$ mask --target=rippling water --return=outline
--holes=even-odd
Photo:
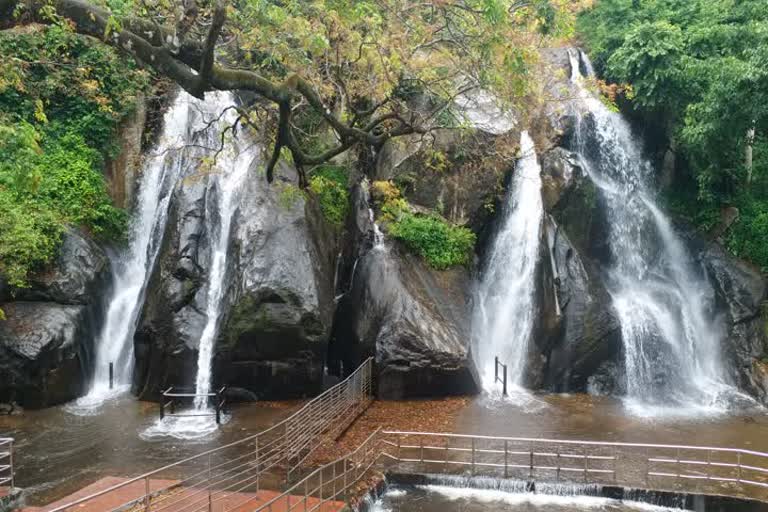
[[[16,483],[29,491],[27,503],[33,505],[46,504],[63,497],[105,476],[135,476],[215,447],[232,442],[265,429],[288,415],[298,403],[252,404],[237,406],[232,412],[232,419],[209,437],[195,441],[181,441],[168,437],[157,440],[143,440],[139,434],[156,422],[158,415],[158,404],[137,401],[129,395],[104,404],[97,416],[75,416],[58,407],[35,411],[26,411],[20,416],[0,416],[0,434],[16,438]]]

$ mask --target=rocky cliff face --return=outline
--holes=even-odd
[[[316,394],[321,385],[324,361],[333,312],[333,277],[336,252],[333,233],[328,230],[316,205],[299,194],[291,194],[286,187],[295,182],[294,171],[284,165],[278,174],[277,183],[268,186],[262,174],[252,169],[246,182],[247,189],[233,219],[223,312],[213,365],[214,375],[219,383],[241,388],[260,398],[283,398]],[[160,389],[193,384],[197,369],[197,351],[200,334],[205,323],[206,275],[210,267],[211,249],[205,215],[219,215],[207,179],[193,180],[184,180],[174,192],[167,231],[156,271],[150,280],[146,302],[135,338],[136,359],[135,390],[140,397],[154,397]]]
[[[33,277],[29,288],[18,290],[7,289],[0,285],[0,305],[5,312],[6,320],[0,322],[0,402],[16,402],[25,407],[36,408],[59,404],[80,396],[85,391],[91,370],[90,363],[94,348],[93,342],[101,315],[101,296],[108,284],[109,263],[103,251],[84,234],[72,230],[65,233],[59,254],[52,267]]]
[[[332,353],[350,369],[366,356],[375,356],[378,375],[377,384],[379,397],[394,399],[425,396],[442,396],[475,392],[477,388],[470,351],[469,318],[470,281],[468,270],[463,268],[441,271],[432,270],[418,257],[407,252],[392,241],[376,240],[365,187],[357,188],[355,201],[357,240],[361,242],[349,288],[340,299],[332,344]]]

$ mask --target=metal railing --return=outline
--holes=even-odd
[[[508,366],[500,362],[497,355],[495,358],[495,374],[494,383],[498,382],[502,382],[502,392],[505,397],[507,394],[507,386]],[[499,376],[499,366],[503,370],[501,379]]]
[[[15,487],[14,472],[14,438],[0,438],[0,488],[7,487],[14,489]]]
[[[161,421],[167,416],[172,417],[182,417],[215,416],[216,425],[221,424],[221,416],[226,410],[226,404],[225,393],[228,388],[224,387],[212,393],[196,393],[195,389],[170,387],[162,392],[162,396],[159,406],[159,417]],[[199,397],[205,397],[208,403],[213,398],[213,412],[203,411],[176,413],[177,406],[180,406],[183,401],[192,402]]]
[[[185,512],[238,510],[243,504],[252,501],[256,493],[264,488],[265,481],[272,488],[279,486],[279,480],[271,470],[286,469],[291,473],[303,461],[327,438],[340,428],[345,428],[371,402],[373,361],[370,357],[349,377],[312,400],[286,419],[264,431],[232,443],[177,462],[53,509],[49,512],[73,511],[111,495],[110,503],[115,503],[114,495],[126,496],[124,503],[116,507],[106,509],[114,512],[124,510],[151,512]]]
[[[275,510],[283,512],[290,512],[296,509],[307,512],[322,511],[324,506],[329,503],[335,505],[325,510],[338,510],[342,503],[348,503],[350,496],[349,491],[368,471],[375,464],[381,453],[380,444],[380,429],[372,434],[354,451],[332,462],[318,468],[288,489],[283,493],[257,508],[252,512],[271,512]]]
[[[742,449],[678,445],[601,442],[429,433],[387,431],[383,433],[383,457],[412,471],[439,473],[467,472],[478,475],[546,481],[562,481],[617,485],[623,487],[665,491],[697,492],[768,500],[768,453]]]

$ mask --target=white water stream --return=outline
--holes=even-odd
[[[94,414],[102,403],[129,390],[134,366],[133,339],[148,279],[155,262],[163,238],[171,193],[182,172],[183,160],[178,153],[187,139],[189,111],[191,96],[180,92],[164,116],[163,131],[156,148],[146,157],[138,183],[138,193],[129,233],[129,243],[126,249],[112,258],[112,290],[106,301],[107,307],[104,323],[95,343],[95,369],[93,382],[89,393],[69,406],[68,410],[76,414]],[[114,369],[113,389],[110,389],[109,371],[110,362]]]
[[[208,174],[205,221],[206,233],[210,240],[210,263],[206,271],[205,315],[206,321],[199,340],[197,368],[193,409],[159,421],[141,435],[145,438],[168,436],[184,439],[193,439],[207,436],[217,429],[213,412],[209,404],[208,394],[212,392],[212,363],[222,310],[226,297],[228,264],[231,242],[232,220],[238,208],[245,179],[252,164],[259,154],[259,146],[242,131],[236,136],[229,132],[221,145],[222,130],[228,126],[232,126],[237,115],[235,111],[227,108],[235,103],[232,93],[214,92],[207,95],[205,101],[196,101],[196,106],[200,113],[199,126],[190,127],[195,136],[195,144],[209,159],[216,155]],[[201,129],[216,118],[220,118],[205,130]]]
[[[676,414],[695,414],[724,411],[734,395],[741,395],[730,383],[722,362],[721,345],[725,332],[716,314],[713,290],[700,268],[695,266],[687,249],[656,202],[653,186],[653,169],[641,153],[639,144],[621,115],[611,111],[584,87],[580,64],[589,70],[591,66],[585,56],[576,51],[571,51],[572,80],[582,93],[575,105],[579,121],[574,147],[586,172],[598,188],[605,210],[608,227],[607,235],[611,258],[608,286],[621,324],[628,404],[633,411],[641,415]]]
[[[475,361],[486,391],[500,390],[500,384],[494,384],[495,357],[508,366],[508,388],[520,388],[523,383],[528,346],[536,314],[535,293],[535,275],[538,259],[543,210],[541,194],[541,170],[533,142],[527,131],[521,134],[521,156],[513,176],[507,201],[504,207],[502,223],[495,237],[477,289],[473,328]]]

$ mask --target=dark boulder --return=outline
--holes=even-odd
[[[0,323],[0,402],[17,402],[28,408],[48,407],[79,397],[85,390],[89,355],[85,341],[92,334],[85,306],[65,305],[43,302],[15,302],[2,305],[7,319]]]
[[[222,326],[220,371],[228,375],[228,383],[252,391],[262,398],[285,398],[317,395],[320,390],[334,310],[334,278],[336,255],[336,234],[325,221],[319,206],[314,200],[298,196],[289,205],[281,196],[280,188],[296,182],[294,171],[286,166],[278,174],[285,184],[270,185],[263,179],[248,180],[244,201],[235,219],[235,238],[238,249],[235,268],[236,282],[232,308],[226,321]]]
[[[196,348],[205,323],[206,273],[210,260],[210,238],[205,221],[207,202],[211,196],[207,188],[208,177],[193,180],[182,180],[174,190],[168,213],[166,231],[155,268],[149,280],[145,301],[134,338],[135,359],[134,376],[134,392],[141,398],[155,397],[160,390],[172,386],[187,386],[194,383],[197,366]]]
[[[102,249],[83,233],[70,228],[64,235],[57,257],[50,267],[32,276],[28,288],[16,289],[3,285],[0,277],[0,307],[5,312],[6,321],[0,321],[0,402],[15,401],[25,407],[36,408],[54,405],[76,398],[85,390],[90,374],[89,362],[93,351],[94,331],[102,315],[101,297],[109,283],[109,261]]]
[[[62,304],[85,305],[98,301],[98,293],[106,281],[109,268],[109,262],[103,250],[89,238],[74,229],[70,229],[64,235],[55,262],[49,268],[34,275],[30,280],[30,287],[16,290],[14,294],[17,300],[54,302]]]
[[[301,194],[291,194],[296,172],[284,164],[278,171],[275,184],[269,185],[261,174],[254,169],[247,178],[241,200],[233,218],[224,296],[213,362],[215,385],[232,385],[264,399],[297,397],[315,394],[321,388],[324,362],[333,313],[333,287],[335,252],[334,234],[328,230],[319,207]],[[195,381],[199,338],[206,321],[207,277],[212,251],[209,231],[207,215],[220,216],[213,183],[184,181],[175,191],[158,266],[150,280],[146,302],[135,338],[136,359],[135,390],[142,398],[156,397],[159,390],[172,386],[191,386]]]
[[[504,181],[519,140],[519,133],[495,135],[478,130],[464,132],[453,130],[437,130],[428,141],[420,136],[392,139],[385,144],[378,157],[373,180],[391,180],[398,185],[412,206],[439,213],[453,223],[466,225],[476,232],[481,232],[491,218],[494,203],[502,196]]]
[[[550,321],[547,330],[538,334],[537,343],[546,360],[542,381],[544,387],[557,391],[586,391],[589,378],[605,363],[618,360],[621,350],[620,325],[604,283],[597,256],[605,251],[604,222],[601,217],[596,190],[579,166],[575,154],[558,147],[543,154],[541,158],[542,174],[542,192],[545,209],[548,213],[542,233],[542,246],[547,247],[542,270],[544,277],[544,291],[553,286],[556,298],[545,301],[541,310],[541,317],[555,317],[557,321]]]
[[[361,188],[356,202],[357,218],[368,233],[359,238],[370,241],[356,263],[351,287],[340,301],[333,341],[337,353],[353,353],[361,357],[375,355],[378,374],[378,396],[387,399],[476,393],[477,387],[470,351],[469,320],[469,294],[471,289],[468,271],[462,267],[442,272],[431,269],[417,256],[411,254],[392,242],[374,243],[373,226],[362,212],[367,211],[366,195]],[[346,363],[351,367],[357,361]]]
[[[620,323],[614,311],[611,299],[598,272],[589,259],[583,257],[570,241],[565,231],[550,218],[545,224],[550,251],[550,266],[544,271],[551,271],[556,288],[559,327],[550,343],[546,373],[546,387],[555,391],[586,391],[589,377],[595,373],[600,366],[609,361],[614,361],[619,357],[621,349]]]
[[[715,290],[717,310],[725,312],[725,322],[726,336],[723,350],[732,372],[731,379],[743,389],[763,402],[768,404],[768,374],[766,366],[768,359],[768,316],[763,302],[768,298],[768,287],[765,279],[757,269],[731,256],[718,244],[705,241],[691,233],[687,233],[689,243],[713,285]]]

